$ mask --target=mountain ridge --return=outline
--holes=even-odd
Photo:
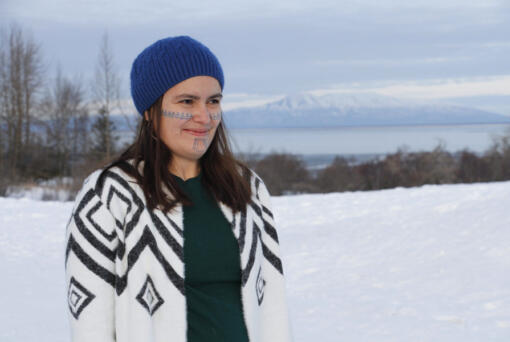
[[[263,105],[232,109],[224,112],[224,118],[228,127],[235,128],[272,128],[354,126],[415,125],[505,123],[510,123],[510,117],[470,107],[427,101],[417,101],[404,99],[372,93],[333,94],[315,95],[308,93],[296,93]]]

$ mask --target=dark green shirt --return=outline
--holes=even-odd
[[[218,205],[202,184],[201,180],[202,172],[198,176],[185,180],[173,175],[182,189],[192,200],[194,206],[183,206],[184,220],[184,249],[185,285],[187,308],[187,342],[248,342],[247,332],[243,316],[241,297],[241,276],[238,244],[233,233],[230,225]]]

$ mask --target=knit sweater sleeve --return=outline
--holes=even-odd
[[[263,223],[262,238],[266,246],[271,246],[270,252],[267,248],[266,250],[268,255],[273,254],[274,258],[270,256],[269,258],[274,266],[280,273],[283,277],[283,268],[281,256],[277,226],[273,212],[273,206],[270,194],[263,180],[256,173],[252,171],[255,175],[256,195],[261,205],[261,212]]]
[[[276,227],[273,212],[273,206],[270,194],[264,182],[261,180],[258,188],[257,195],[259,199],[262,206],[263,216],[268,223],[273,227]],[[278,237],[276,229],[274,231],[273,237],[278,243]]]
[[[76,198],[72,213],[66,227],[65,275],[67,291],[68,309],[68,317],[70,324],[72,342],[112,342],[116,340],[115,333],[115,259],[119,239],[116,230],[116,220],[95,189],[95,185],[100,169],[90,175],[85,181]]]
[[[273,341],[284,341],[289,342],[294,340],[293,333],[291,326],[286,288],[286,281],[284,275],[283,256],[281,252],[280,243],[276,218],[273,212],[273,206],[272,199],[267,187],[260,177],[255,179],[256,196],[261,206],[261,217],[263,224],[261,231],[262,247],[264,258],[270,266],[264,270],[263,282],[257,282],[257,286],[261,284],[262,288],[268,285],[263,291],[266,305],[264,313],[265,325],[262,340]]]

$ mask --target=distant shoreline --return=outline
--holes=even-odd
[[[322,129],[320,130],[329,129],[354,128],[378,128],[389,127],[387,128],[396,127],[430,127],[453,126],[462,126],[485,125],[510,125],[510,117],[509,121],[497,122],[484,122],[462,123],[434,123],[400,124],[385,124],[363,125],[352,125],[310,126],[291,126],[271,127],[267,126],[251,127],[239,127],[241,128],[228,127],[229,130],[238,130],[261,129]]]

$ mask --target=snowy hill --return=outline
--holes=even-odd
[[[483,184],[427,186],[408,189],[273,197],[272,201],[279,235],[295,342],[358,342],[362,341],[395,342],[403,341],[450,342],[510,341],[510,217],[508,213],[509,181]],[[65,226],[72,208],[72,202],[42,202],[24,199],[0,199],[0,270],[2,277],[0,284],[0,342],[70,341],[64,280],[64,246]]]
[[[252,128],[271,127],[275,128],[288,127],[321,127],[344,126],[386,125],[414,125],[447,124],[490,123],[510,122],[510,117],[492,113],[472,108],[448,104],[411,101],[370,93],[336,94],[330,94],[318,96],[307,93],[297,93],[276,101],[260,106],[244,108],[238,108],[226,111],[224,117],[228,127],[237,128]]]

